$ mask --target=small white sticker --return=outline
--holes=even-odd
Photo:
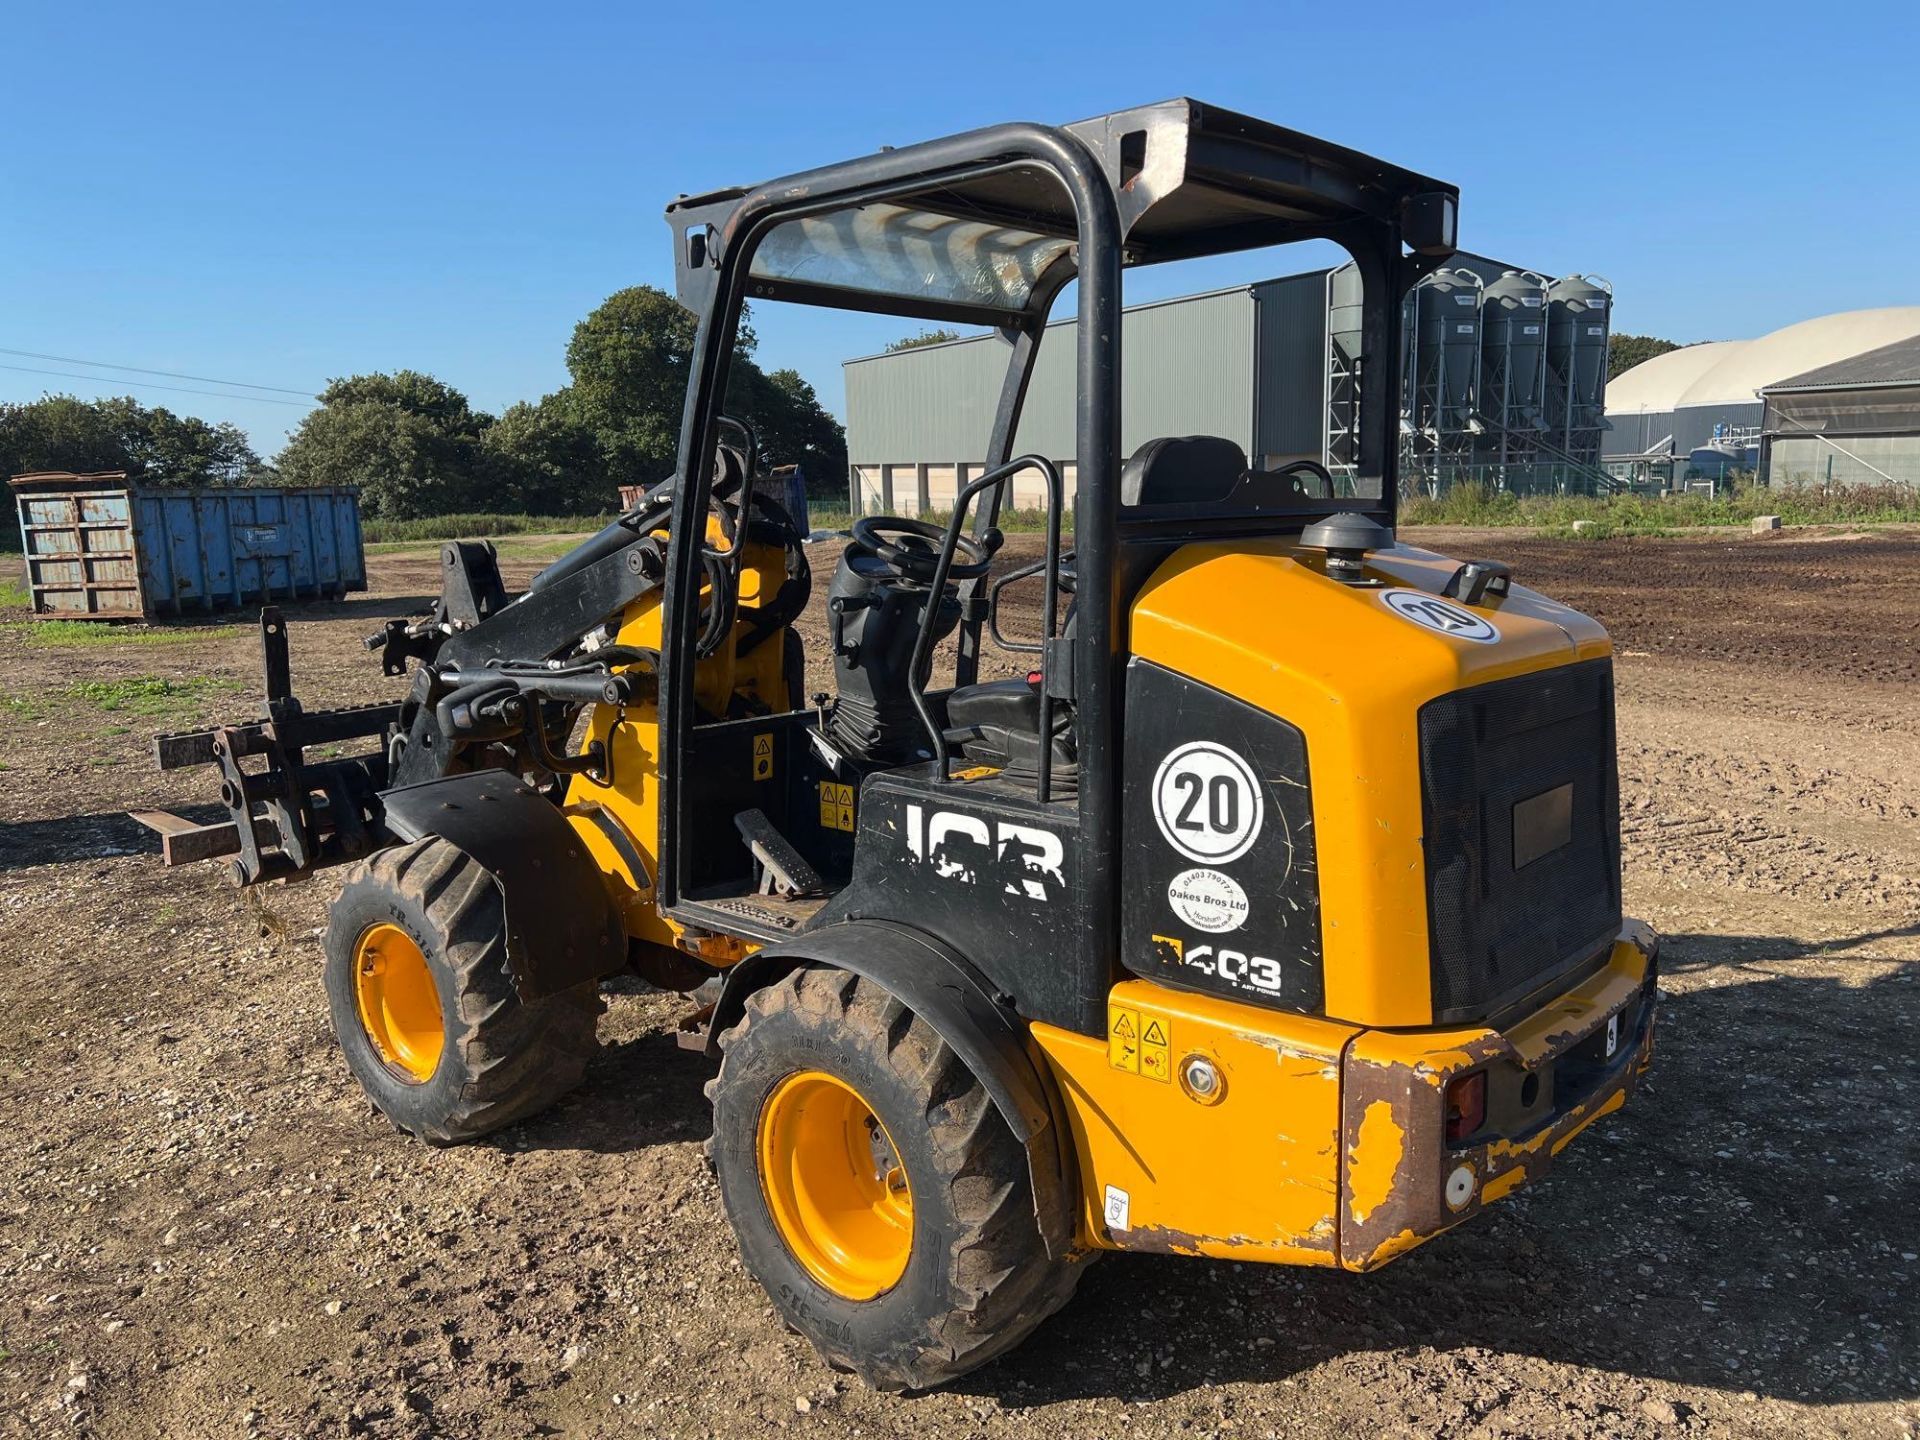
[[[1195,741],[1178,747],[1162,760],[1155,775],[1152,793],[1153,812],[1162,835],[1172,847],[1190,859],[1205,864],[1224,864],[1242,857],[1257,840],[1264,818],[1264,793],[1251,766],[1234,751],[1211,741]]]
[[[1498,643],[1499,632],[1490,621],[1451,601],[1415,589],[1392,589],[1379,592],[1386,605],[1403,618],[1441,634],[1482,644]]]
[[[1106,1225],[1112,1230],[1129,1230],[1130,1198],[1128,1192],[1116,1186],[1108,1185],[1105,1189],[1105,1201],[1104,1216]]]
[[[1605,1054],[1609,1059],[1617,1052],[1619,1040],[1619,1015],[1614,1015],[1609,1018],[1606,1035]]]
[[[1195,868],[1182,872],[1169,883],[1167,895],[1169,906],[1175,915],[1195,929],[1216,934],[1235,930],[1245,922],[1249,912],[1249,902],[1244,888],[1230,876],[1220,871],[1206,868]]]

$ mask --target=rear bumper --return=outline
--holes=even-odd
[[[1588,1125],[1622,1106],[1651,1061],[1658,943],[1647,926],[1629,921],[1615,940],[1605,967],[1505,1031],[1463,1028],[1441,1032],[1363,1031],[1344,1051],[1337,1259],[1347,1269],[1372,1270],[1547,1173],[1562,1150]],[[1477,1132],[1450,1146],[1446,1134],[1445,1092],[1452,1079],[1475,1069],[1487,1072],[1488,1119]]]

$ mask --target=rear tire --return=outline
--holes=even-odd
[[[805,968],[752,995],[743,1022],[722,1036],[723,1063],[708,1091],[715,1111],[709,1151],[744,1261],[790,1324],[808,1338],[825,1360],[883,1390],[925,1389],[951,1380],[1010,1350],[1071,1297],[1083,1265],[1049,1257],[1036,1221],[1026,1152],[976,1077],[932,1028],[880,985],[836,968]],[[858,1249],[875,1228],[861,1214],[856,1226],[835,1229],[831,1204],[810,1207],[830,1233],[794,1235],[793,1176],[816,1180],[837,1163],[905,1177],[912,1246],[897,1269],[884,1234],[853,1272],[834,1268],[832,1255]],[[807,1088],[833,1106],[835,1090],[853,1093],[879,1127],[870,1158],[859,1143],[820,1143],[820,1126],[788,1126],[781,1116]],[[803,1152],[781,1151],[777,1142],[783,1127],[810,1140]],[[878,1294],[863,1294],[864,1280],[898,1273]],[[818,1195],[846,1194],[816,1182]]]
[[[546,1108],[577,1085],[595,1048],[594,1025],[603,1006],[593,983],[531,1002],[519,1000],[508,969],[503,901],[494,879],[474,858],[443,838],[431,837],[381,851],[355,870],[330,912],[325,980],[336,1038],[353,1073],[374,1103],[397,1127],[433,1144],[447,1145],[477,1138]]]

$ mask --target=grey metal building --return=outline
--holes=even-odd
[[[1920,335],[1765,386],[1760,393],[1764,406],[1760,460],[1762,479],[1773,486],[1920,484]]]
[[[1157,435],[1212,434],[1235,439],[1256,464],[1269,466],[1307,457],[1349,474],[1360,370],[1347,317],[1358,310],[1357,270],[1343,265],[1130,308],[1123,315],[1122,447],[1129,452]],[[1408,472],[1417,477],[1441,463],[1486,465],[1562,456],[1570,440],[1597,458],[1608,292],[1578,276],[1561,283],[1486,257],[1462,253],[1449,258],[1446,326],[1424,325],[1425,286],[1408,300],[1407,372],[1402,378]],[[989,334],[847,361],[844,370],[853,504],[856,513],[912,513],[949,507],[960,485],[985,469],[984,454],[1006,362],[1003,339]],[[1060,463],[1069,489],[1073,486],[1073,329],[1071,319],[1047,328],[1015,442],[1015,452],[1038,452]],[[1487,328],[1498,335],[1498,357],[1483,356],[1482,305],[1500,282],[1522,276],[1528,299]],[[1556,354],[1549,344],[1550,315],[1598,321],[1598,334]],[[1035,509],[1044,502],[1037,475],[1014,480],[1011,505]]]

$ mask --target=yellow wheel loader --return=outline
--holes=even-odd
[[[675,475],[512,597],[484,543],[448,544],[439,605],[372,638],[407,693],[394,704],[308,712],[291,693],[285,620],[263,615],[267,714],[249,723],[156,739],[161,766],[218,765],[230,821],[201,827],[159,817],[170,862],[227,857],[241,885],[351,864],[326,940],[326,984],[347,1064],[392,1121],[430,1143],[460,1142],[535,1112],[581,1079],[604,981],[623,973],[694,995],[682,1038],[717,1060],[710,1155],[744,1258],[783,1316],[831,1362],[890,1390],[936,1386],[1011,1348],[1067,1300],[1091,1257],[1122,1250],[1371,1270],[1542,1177],[1579,1131],[1623,1105],[1651,1056],[1657,950],[1647,928],[1622,918],[1611,649],[1601,626],[1527,588],[1498,561],[1457,561],[1395,542],[1403,297],[1455,250],[1457,191],[1441,182],[1218,107],[1178,99],[1062,127],[1005,124],[671,205],[679,299],[699,317]],[[755,435],[721,408],[746,302],[849,307],[998,332],[1006,376],[949,522],[865,515],[837,560],[825,602],[835,692],[808,700],[797,621],[813,593],[807,544],[769,490]],[[1235,438],[1157,435],[1123,450],[1121,290],[1127,268],[1312,239],[1345,247],[1365,286],[1348,464],[1251,462]],[[1020,454],[1015,438],[1054,300],[1074,281],[1072,454]],[[1014,679],[979,679],[1009,572],[1040,588],[1043,623]],[[1008,481],[1022,472],[1049,494],[1045,556],[995,573]],[[308,758],[364,737],[366,755]]]

